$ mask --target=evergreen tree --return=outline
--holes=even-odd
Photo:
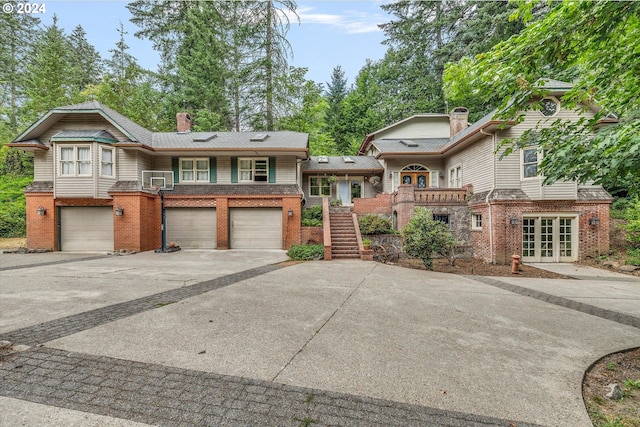
[[[102,59],[94,46],[89,43],[86,38],[86,33],[81,25],[77,25],[69,37],[71,50],[69,59],[71,68],[71,73],[70,77],[73,81],[74,91],[79,92],[83,91],[90,85],[94,85],[98,83],[101,77]]]
[[[72,72],[69,53],[71,49],[69,41],[57,23],[57,18],[54,14],[52,25],[45,27],[44,32],[36,40],[26,66],[25,89],[26,101],[24,111],[25,121],[32,121],[52,108],[73,103],[74,86],[69,76]]]
[[[350,146],[346,133],[349,123],[345,120],[344,109],[344,102],[347,95],[347,81],[344,72],[339,65],[332,70],[331,81],[327,83],[327,87],[326,96],[328,104],[325,121],[326,121],[326,131],[331,138],[335,141],[338,152],[344,154],[349,154]]]
[[[0,62],[0,143],[11,140],[19,130],[22,125],[20,118],[20,110],[25,101],[25,81],[26,75],[24,65],[28,60],[33,48],[33,40],[39,38],[40,30],[40,19],[31,14],[1,13],[0,18]]]

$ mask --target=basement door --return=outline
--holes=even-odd
[[[528,262],[572,262],[578,260],[578,219],[577,215],[557,215],[541,214],[536,216],[530,215],[523,216],[522,233],[522,247],[523,261]]]
[[[113,210],[111,206],[105,207],[61,207],[59,211],[60,213],[60,251],[112,251],[114,247],[114,218]]]
[[[230,247],[233,249],[282,249],[283,244],[282,239],[282,218],[283,214],[281,208],[233,208],[229,210],[230,230]]]

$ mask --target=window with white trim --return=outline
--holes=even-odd
[[[238,158],[239,178],[239,182],[268,182],[268,168],[269,170],[268,158]]]
[[[327,197],[331,196],[331,184],[328,177],[309,177],[309,192],[310,196],[316,196]]]
[[[480,214],[473,214],[472,217],[472,224],[471,226],[472,230],[481,230],[482,228],[482,215]]]
[[[540,160],[541,156],[537,148],[527,148],[522,150],[522,178],[532,178],[538,176],[538,164]]]
[[[209,182],[209,158],[180,158],[180,182]]]
[[[106,177],[115,178],[115,149],[110,147],[104,147],[100,146],[100,174],[102,177]]]
[[[449,169],[449,188],[460,188],[462,187],[461,166],[456,166],[456,167]]]
[[[92,176],[91,145],[73,145],[71,146],[60,146],[59,155],[59,176]]]

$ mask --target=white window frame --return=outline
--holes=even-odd
[[[449,188],[462,188],[462,169],[461,165],[456,165],[449,169],[449,183],[448,181]]]
[[[482,214],[477,213],[473,213],[471,219],[471,229],[474,230],[482,230]]]
[[[89,177],[93,176],[93,152],[91,144],[87,144],[69,145],[65,144],[58,146],[57,154],[58,156],[58,176],[63,177]],[[89,160],[79,160],[79,148],[89,148]],[[62,160],[62,150],[73,148],[73,155],[72,160]],[[63,162],[72,164],[73,173],[63,173]],[[89,173],[84,174],[80,173],[80,165],[84,163],[89,163]]]
[[[256,158],[238,158],[238,182],[269,182],[269,157],[258,157]],[[264,171],[256,168],[256,162],[260,162],[265,161],[265,167]],[[252,178],[249,179],[243,179],[243,172],[248,172]],[[250,168],[243,168],[242,165],[243,162],[250,162]],[[264,176],[264,179],[256,180],[256,176]],[[260,172],[259,174],[256,172]]]
[[[199,157],[197,158],[179,158],[179,172],[180,182],[191,183],[204,183],[202,182],[210,183],[210,159],[206,157]],[[189,169],[183,168],[183,162],[191,160],[193,167]],[[193,175],[193,179],[184,179],[184,172],[191,172]],[[198,172],[206,172],[206,179],[198,179]],[[198,168],[197,164],[202,161],[206,162],[206,168]]]
[[[99,172],[101,177],[114,178],[116,177],[116,151],[114,147],[110,147],[100,146],[100,168]],[[111,162],[105,162],[103,154],[106,150],[111,152]],[[104,174],[103,167],[108,164],[112,165],[111,166],[111,174]]]
[[[541,177],[539,173],[539,165],[542,158],[542,154],[539,149],[539,147],[534,146],[532,147],[526,147],[521,149],[520,168],[521,166],[521,180],[537,179]],[[525,176],[525,166],[528,165],[533,164],[533,162],[525,162],[525,151],[530,151],[535,149],[536,153],[536,175],[532,176]]]
[[[309,179],[309,197],[332,197],[332,188],[330,180],[329,182],[329,177],[321,176],[310,176]],[[329,194],[323,194],[322,189],[327,187],[329,190]],[[314,195],[311,188],[318,188],[318,194]],[[318,185],[312,185],[312,180],[318,179]],[[322,182],[325,180],[326,184]]]

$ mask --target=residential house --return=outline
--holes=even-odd
[[[564,108],[559,99],[572,85],[552,80],[546,83],[547,94],[540,109],[527,111],[523,122],[516,123],[493,119],[493,112],[470,125],[467,108],[457,107],[448,114],[418,114],[366,135],[356,156],[309,156],[308,134],[292,132],[191,132],[188,113],[177,114],[177,132],[150,132],[115,111],[94,101],[51,110],[8,145],[34,153],[34,181],[25,191],[27,202],[27,246],[55,250],[147,250],[159,248],[163,240],[188,248],[288,248],[293,244],[320,240],[322,235],[307,236],[300,226],[301,205],[314,206],[328,200],[359,215],[373,213],[390,217],[398,230],[409,221],[416,206],[430,208],[435,218],[448,224],[458,239],[474,256],[495,263],[509,263],[513,253],[521,255],[524,261],[553,262],[573,261],[609,251],[609,208],[612,198],[601,186],[564,181],[545,186],[537,168],[543,154],[535,147],[527,147],[502,157],[501,141],[521,135],[524,131],[560,118],[575,120],[582,116],[593,117],[594,112]]]
[[[149,250],[161,247],[164,229],[165,241],[189,248],[266,248],[285,249],[300,241],[301,189],[298,163],[309,156],[308,134],[293,132],[192,132],[190,116],[185,113],[177,114],[177,132],[151,132],[115,111],[95,101],[53,109],[17,137],[9,146],[34,153],[34,181],[25,190],[27,205],[27,247],[55,250]]]
[[[303,186],[306,200],[316,205],[318,197],[341,198],[341,204],[349,204],[357,214],[375,213],[389,216],[397,228],[404,226],[410,219],[416,206],[425,206],[431,210],[435,218],[449,224],[462,245],[471,248],[474,256],[494,263],[509,263],[513,254],[521,255],[525,262],[566,262],[606,253],[609,247],[609,208],[612,198],[602,187],[570,181],[544,185],[537,168],[543,154],[535,147],[528,147],[501,158],[500,143],[505,139],[519,136],[526,130],[559,118],[576,120],[582,115],[593,117],[593,110],[581,111],[563,108],[559,100],[564,92],[571,88],[570,84],[552,80],[545,84],[548,94],[541,102],[543,108],[526,112],[524,121],[517,123],[493,120],[494,112],[472,124],[468,123],[468,109],[460,107],[453,109],[450,114],[418,114],[366,135],[356,156],[350,157],[352,164],[338,158],[313,158],[302,164]],[[356,173],[364,184],[361,198],[345,201],[341,188],[327,186],[328,177],[339,176],[345,187],[352,185],[350,169],[359,163],[372,165],[368,168],[358,168]],[[370,187],[364,177],[378,177],[373,181],[381,183]],[[364,156],[377,160],[375,164],[365,163],[360,159]]]

